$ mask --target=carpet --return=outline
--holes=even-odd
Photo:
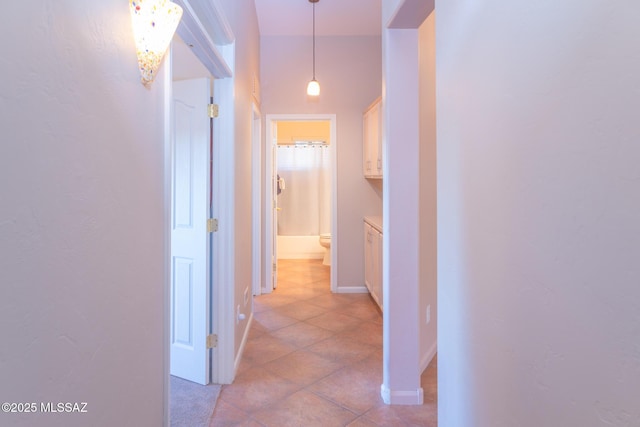
[[[211,416],[213,413],[221,389],[221,385],[213,384],[205,386],[188,381],[171,375],[170,380],[170,425],[173,427],[208,427]]]

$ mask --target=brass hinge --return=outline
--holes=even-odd
[[[219,105],[217,104],[208,104],[207,109],[209,118],[217,118],[219,115]]]
[[[216,348],[218,343],[218,338],[217,334],[210,334],[212,335],[208,335],[206,339],[206,347],[207,349]]]
[[[207,219],[207,232],[210,233],[217,232],[218,230],[218,219],[211,218],[213,219]]]

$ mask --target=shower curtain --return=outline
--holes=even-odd
[[[277,147],[277,166],[280,177],[284,179],[286,187],[278,197],[278,205],[281,209],[278,213],[278,235],[287,236],[312,236],[330,232],[330,205],[331,175],[329,146],[325,145],[282,145]]]

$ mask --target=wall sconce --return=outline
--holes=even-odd
[[[182,8],[168,0],[129,0],[130,11],[137,52],[138,61],[142,83],[148,87],[154,80],[163,57],[174,34],[182,16]]]

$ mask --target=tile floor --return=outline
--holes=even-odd
[[[382,382],[382,318],[376,305],[368,294],[331,294],[329,282],[329,267],[323,266],[320,260],[280,260],[278,286],[272,294],[254,298],[254,318],[237,377],[233,384],[223,387],[210,423],[210,427],[237,426],[278,426],[313,427],[350,426],[355,427],[378,426],[437,426],[437,362],[435,358],[421,378],[426,403],[420,406],[390,406],[383,403],[380,397],[380,386]]]

